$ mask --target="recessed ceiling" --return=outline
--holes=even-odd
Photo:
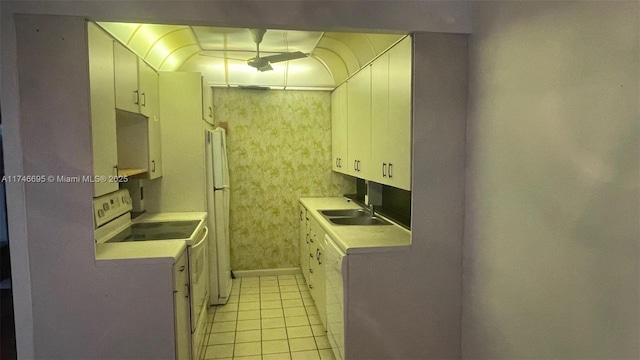
[[[260,45],[260,58],[281,53],[300,51],[309,56],[293,60],[271,63],[272,70],[262,72],[247,64],[247,60],[256,56],[256,44],[250,30],[242,28],[228,28],[193,26],[99,22],[99,25],[157,70],[162,71],[194,71],[202,74],[210,86],[259,86],[282,89],[331,90],[367,63],[405,36],[393,34],[345,33],[312,32],[291,30],[266,30]]]

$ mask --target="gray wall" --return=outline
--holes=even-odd
[[[18,337],[19,342],[33,341],[31,353],[19,348],[18,358],[75,359],[111,359],[172,358],[174,353],[174,324],[172,316],[157,316],[173,312],[173,290],[172,263],[149,263],[125,266],[124,262],[95,262],[92,201],[93,183],[66,183],[50,181],[24,184],[24,205],[26,209],[28,242],[27,262],[19,264],[27,267],[31,282],[30,315],[19,311],[20,294],[28,284],[14,280],[16,311],[16,329],[32,328],[28,339]],[[16,16],[18,69],[21,130],[23,134],[24,174],[52,176],[86,176],[92,173],[91,133],[87,36],[85,20],[75,17],[28,16]],[[15,246],[24,244],[24,239],[11,237],[12,265],[15,261],[13,251]],[[9,196],[16,196],[15,189],[19,183],[9,183]],[[11,217],[17,216],[15,207],[9,207]],[[10,225],[13,236],[17,224],[13,221]],[[23,319],[32,314],[32,322]]]
[[[469,31],[467,5],[462,2],[439,1],[417,2],[398,2],[389,0],[364,3],[355,1],[130,1],[124,2],[102,1],[4,1],[0,2],[1,30],[1,95],[5,144],[5,166],[7,174],[25,174],[29,171],[45,169],[52,173],[67,173],[65,166],[70,166],[69,150],[81,159],[85,170],[90,168],[90,132],[75,149],[50,147],[44,152],[27,140],[30,134],[24,132],[27,124],[20,116],[16,55],[16,34],[13,14],[39,14],[72,15],[93,20],[198,24],[218,26],[332,30],[349,29],[377,29],[407,31],[428,31],[464,33]],[[7,187],[7,196],[11,250],[14,300],[18,354],[21,358],[46,357],[80,357],[93,351],[108,357],[110,353],[102,345],[69,340],[59,324],[49,321],[64,319],[64,326],[73,330],[67,334],[91,334],[86,324],[100,321],[78,316],[78,312],[89,313],[97,307],[102,307],[101,316],[108,313],[110,302],[97,304],[88,289],[92,288],[86,280],[72,285],[76,275],[70,263],[75,260],[93,261],[93,254],[86,251],[93,248],[91,217],[80,208],[75,208],[73,216],[62,210],[46,221],[62,227],[84,219],[81,226],[73,227],[74,232],[66,234],[70,251],[66,256],[67,265],[58,258],[45,255],[54,245],[39,234],[31,233],[29,227],[37,229],[44,215],[37,212],[49,205],[50,198],[28,197],[29,188],[17,183]],[[66,283],[74,289],[86,285],[71,308],[67,302],[45,297],[70,289],[65,287],[56,292],[51,288],[55,282]],[[61,194],[54,205],[62,209],[70,209],[74,204]],[[57,102],[50,92],[43,95],[39,105],[55,106]],[[56,132],[43,133],[43,147],[57,141]],[[90,187],[84,186],[85,195],[72,191],[72,199],[90,199]],[[37,153],[44,162],[35,167],[29,167],[29,159]],[[63,123],[73,130],[77,125],[78,117]],[[43,124],[51,121],[47,115],[38,118]],[[65,309],[59,317],[50,314]],[[46,249],[32,251],[44,243]],[[59,139],[71,139],[65,132]],[[80,102],[88,102],[88,98],[76,98]],[[42,272],[48,268],[61,271]],[[35,300],[36,296],[44,296],[43,300]],[[37,268],[29,268],[35,262]],[[65,85],[60,83],[62,93]],[[62,247],[53,252],[62,252]]]
[[[483,3],[476,5],[470,51],[470,92],[467,152],[468,156],[462,346],[463,358],[586,358],[638,357],[638,258],[638,182],[638,2],[562,3],[547,2]],[[6,174],[26,174],[37,169],[66,174],[77,149],[67,143],[64,148],[47,147],[48,156],[60,156],[60,162],[32,162],[42,154],[28,137],[29,124],[19,120],[20,106],[17,85],[14,12],[77,15],[93,19],[162,22],[193,22],[224,26],[257,26],[304,29],[377,28],[417,31],[469,32],[465,3],[461,2],[370,2],[365,6],[358,2],[263,1],[249,5],[245,2],[120,2],[116,5],[100,1],[58,2],[1,2],[2,23],[2,102]],[[87,318],[71,310],[105,306],[111,303],[74,302],[46,300],[55,291],[52,282],[67,282],[64,291],[80,289],[73,282],[79,273],[63,261],[81,260],[86,265],[92,256],[90,219],[82,211],[69,214],[71,203],[51,192],[56,217],[47,218],[41,211],[51,198],[39,198],[40,192],[20,184],[7,185],[7,196],[19,356],[23,358],[76,355],[105,346],[91,342],[82,349],[77,339],[67,341],[58,320],[73,328],[72,334],[90,334]],[[439,195],[429,192],[427,182],[414,182],[414,203],[431,201]],[[46,222],[69,221],[68,231],[54,237],[38,229]],[[79,144],[86,151],[75,164],[90,172],[89,142]],[[56,132],[42,133],[46,146],[55,142]],[[414,217],[430,216],[423,208],[414,207]],[[65,123],[69,130],[90,133],[88,128],[75,129],[77,123]],[[413,242],[428,242],[428,236],[413,234]],[[59,241],[64,247],[55,248],[46,241]],[[90,197],[90,186],[77,190]],[[52,120],[46,115],[36,119],[44,123]],[[74,220],[84,219],[81,226],[73,227]],[[51,253],[36,247],[46,244]],[[418,299],[408,304],[420,307]],[[51,91],[40,102],[50,98]]]
[[[638,2],[484,2],[476,5],[473,14],[473,34],[470,39],[470,72],[467,144],[466,222],[464,248],[463,317],[463,357],[469,359],[555,358],[559,359],[612,358],[639,358],[639,260],[639,183],[639,73]]]

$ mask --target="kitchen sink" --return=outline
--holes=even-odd
[[[392,225],[391,223],[381,218],[375,216],[371,217],[366,214],[366,216],[345,217],[341,217],[329,218],[329,221],[337,225]]]
[[[327,217],[368,217],[369,213],[362,209],[341,209],[339,210],[320,210],[320,213]]]

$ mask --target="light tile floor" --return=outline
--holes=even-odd
[[[247,277],[234,279],[230,298],[227,305],[210,307],[207,328],[206,346],[203,359],[272,360],[335,360],[335,359],[315,305],[302,275],[279,275],[277,276]]]

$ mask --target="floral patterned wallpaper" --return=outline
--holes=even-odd
[[[229,89],[215,89],[214,94],[215,122],[228,122],[227,145],[231,186],[230,215],[231,264],[233,270],[250,270],[299,267],[298,245],[298,198],[313,196],[336,196],[355,192],[355,179],[331,171],[331,124],[330,93],[322,91],[300,91]]]

